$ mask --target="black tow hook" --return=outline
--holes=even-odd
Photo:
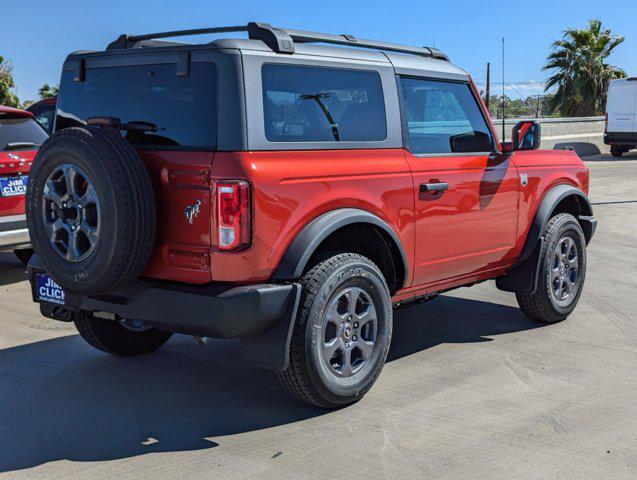
[[[71,310],[62,306],[40,303],[40,310],[42,315],[53,320],[65,322],[71,322],[75,320],[74,311]]]

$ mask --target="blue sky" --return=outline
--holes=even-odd
[[[149,0],[111,0],[107,2],[91,0],[1,0],[0,11],[4,20],[0,44],[0,54],[13,62],[18,95],[21,100],[37,98],[37,90],[42,83],[58,84],[62,61],[69,52],[81,49],[102,49],[121,33],[146,33],[156,31],[240,24],[253,20],[268,22],[276,26],[345,34],[414,45],[434,45],[446,52],[453,62],[469,71],[478,83],[485,82],[486,62],[492,62],[492,82],[501,82],[501,37],[506,39],[506,83],[513,84],[506,93],[513,97],[539,93],[538,85],[530,82],[542,82],[548,75],[540,70],[553,40],[559,38],[564,27],[585,27],[589,18],[599,18],[616,33],[624,35],[626,40],[612,57],[611,62],[623,68],[630,74],[637,75],[637,5],[634,0],[598,1],[585,0],[520,2],[500,1],[491,2],[463,0],[442,2],[414,1],[349,1],[315,0],[310,2],[282,0],[275,1]],[[15,28],[11,28],[8,18],[15,22]]]

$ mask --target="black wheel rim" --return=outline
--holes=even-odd
[[[94,184],[88,175],[75,165],[62,164],[53,171],[47,179],[43,190],[42,211],[44,226],[53,250],[60,256],[66,260],[73,263],[79,262],[87,258],[94,250],[99,240],[101,217],[99,200]]]
[[[324,314],[320,353],[323,363],[330,373],[340,378],[349,378],[359,372],[372,358],[377,342],[378,319],[376,309],[370,295],[361,288],[357,287],[349,287],[342,290],[333,296]]]
[[[580,279],[579,264],[579,254],[577,246],[572,237],[568,236],[563,236],[557,243],[553,253],[553,260],[550,275],[550,291],[554,301],[561,306],[568,306],[576,296],[579,288]]]

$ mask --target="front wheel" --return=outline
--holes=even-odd
[[[534,320],[551,323],[563,320],[575,309],[583,288],[586,271],[586,241],[580,225],[572,214],[562,213],[552,217],[545,228],[544,236],[545,240],[540,256],[540,270],[536,292],[531,294],[515,293],[521,309],[526,316]]]
[[[277,375],[286,390],[302,401],[323,408],[337,408],[359,401],[372,386],[383,368],[390,345],[392,330],[392,307],[390,294],[385,279],[376,265],[366,258],[356,254],[345,253],[334,256],[320,263],[309,271],[301,280],[303,289],[299,311],[293,334],[288,368]]]

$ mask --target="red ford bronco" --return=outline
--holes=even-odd
[[[46,317],[73,322],[86,341],[100,350],[119,355],[138,355],[158,349],[174,332],[212,338],[239,338],[244,359],[276,372],[285,389],[303,401],[325,408],[343,406],[362,398],[381,372],[392,338],[392,308],[424,301],[443,291],[495,278],[498,288],[515,293],[523,312],[535,321],[558,322],[574,310],[584,285],[587,246],[597,226],[587,195],[590,173],[572,151],[539,151],[540,126],[530,121],[515,126],[511,143],[500,143],[471,77],[438,50],[278,28],[260,22],[243,26],[119,37],[104,50],[71,53],[64,64],[54,130],[37,155],[28,186],[28,226],[37,255],[29,262],[33,297]],[[161,38],[224,32],[247,32],[247,39],[220,39],[200,45],[165,42]]]

